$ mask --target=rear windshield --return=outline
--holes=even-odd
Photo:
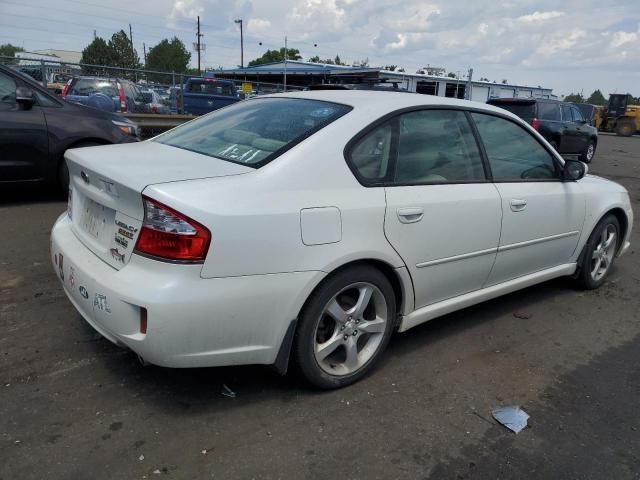
[[[198,93],[230,96],[234,94],[231,84],[225,83],[221,83],[210,81],[191,81],[189,88],[189,92],[194,93]]]
[[[110,97],[118,97],[118,92],[116,86],[115,81],[96,79],[81,79],[83,78],[73,81],[68,92],[70,95],[87,96],[98,93],[101,93]]]
[[[516,115],[521,118],[526,119],[530,119],[535,117],[535,103],[513,102],[488,102],[496,106],[504,109]]]
[[[349,106],[323,101],[289,98],[264,98],[239,102],[214,112],[160,136],[154,141],[228,161],[258,168],[272,160],[288,149],[351,110]]]

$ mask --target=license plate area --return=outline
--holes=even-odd
[[[89,198],[85,197],[83,203],[82,209],[79,220],[79,226],[83,233],[85,234],[102,247],[107,248],[110,244],[113,234],[114,223],[116,212],[112,209],[98,203]]]

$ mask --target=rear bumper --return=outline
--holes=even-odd
[[[126,266],[118,271],[102,261],[83,245],[71,230],[71,223],[65,213],[54,225],[51,238],[51,257],[54,268],[70,301],[90,325],[109,340],[132,350],[152,364],[169,367],[198,367],[249,364],[273,364],[290,322],[295,318],[309,293],[325,274],[321,272],[303,272],[206,279],[200,277],[202,265],[179,265],[161,262],[134,255]],[[147,333],[141,333],[140,309],[147,309]]]

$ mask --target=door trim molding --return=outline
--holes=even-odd
[[[498,252],[498,247],[491,248],[458,255],[437,259],[416,264],[416,268],[421,268],[438,265],[451,262],[472,258]]]
[[[505,245],[498,247],[498,252],[501,252],[529,246],[537,244],[555,240],[575,236],[581,233],[577,230],[574,231],[558,234],[526,241]]]

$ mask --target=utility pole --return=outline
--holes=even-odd
[[[201,36],[203,36],[200,32],[200,16],[198,16],[197,19],[197,42],[198,64],[198,73],[200,76],[201,72],[201,41],[200,43]]]
[[[284,80],[283,91],[286,92],[287,86],[287,37],[285,34],[285,39],[284,60]]]
[[[131,50],[132,60],[131,58],[132,63],[131,68],[135,68],[135,64],[134,66],[135,60],[135,52],[134,48],[132,32],[132,28],[131,24],[129,24],[130,36],[130,40]]]
[[[472,84],[473,68],[469,68],[468,73],[467,82],[467,86],[466,86],[464,98],[468,100],[472,100]]]
[[[144,41],[143,43],[143,47],[144,57],[145,68],[146,67],[147,57],[146,49],[146,45]]]
[[[241,45],[241,69],[244,69],[243,52],[243,19],[237,19],[233,22],[240,25]]]
[[[97,35],[95,28],[93,32],[94,36],[94,40],[96,40],[97,36]]]

